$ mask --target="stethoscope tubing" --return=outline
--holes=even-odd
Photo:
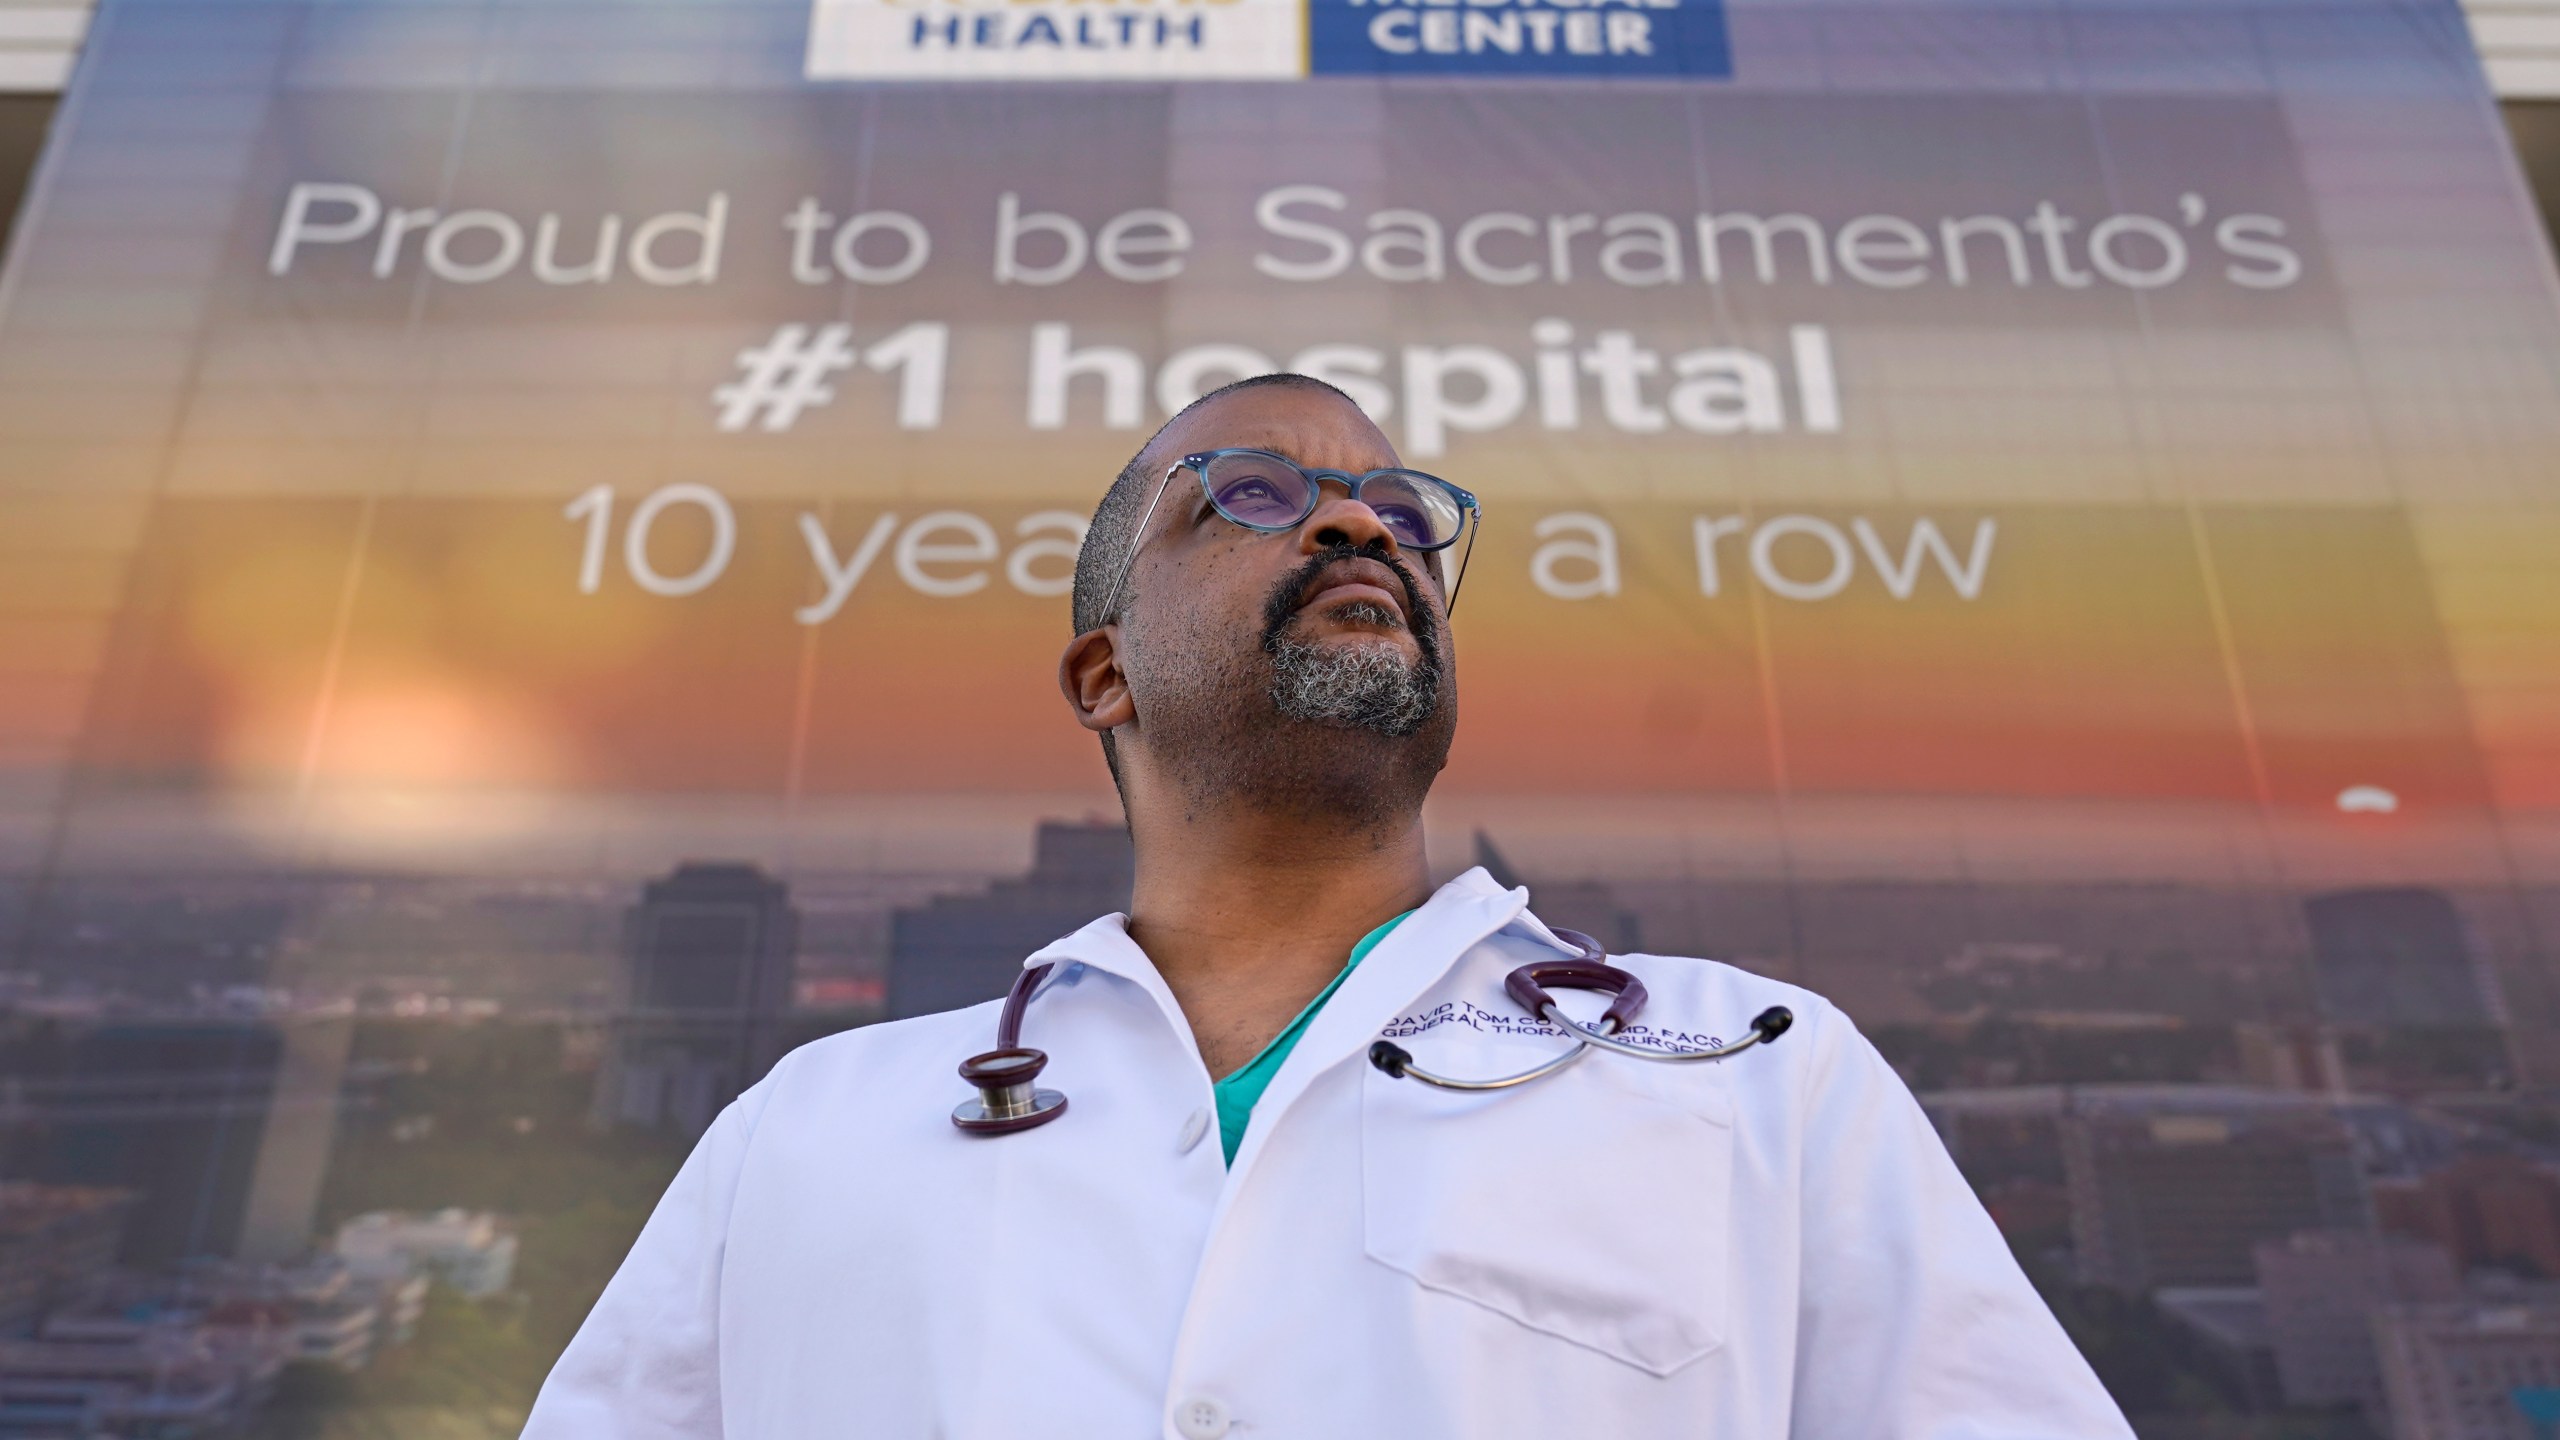
[[[1373,1065],[1394,1078],[1411,1078],[1440,1089],[1464,1092],[1485,1092],[1506,1089],[1541,1078],[1570,1066],[1589,1053],[1591,1046],[1579,1041],[1567,1052],[1530,1069],[1507,1076],[1476,1080],[1439,1075],[1415,1064],[1409,1052],[1382,1039],[1371,1046],[1370,1057]]]
[[[1544,1008],[1541,1016],[1585,1044],[1640,1059],[1666,1063],[1685,1063],[1720,1060],[1775,1039],[1791,1024],[1792,1014],[1783,1007],[1773,1007],[1754,1019],[1749,1035],[1734,1042],[1692,1050],[1662,1050],[1634,1045],[1575,1021],[1552,1004]]]

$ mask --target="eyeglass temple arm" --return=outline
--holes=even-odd
[[[1174,475],[1184,467],[1180,461],[1169,467],[1135,528],[1120,571],[1099,616],[1098,624],[1110,624],[1116,613],[1116,605],[1134,563],[1135,556],[1143,542],[1147,527]]]
[[[1461,558],[1456,575],[1452,580],[1444,613],[1453,616],[1458,596],[1482,522],[1481,507],[1471,507],[1469,512],[1471,521],[1467,527],[1466,549]]]

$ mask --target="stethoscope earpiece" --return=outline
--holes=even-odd
[[[1376,1068],[1394,1078],[1402,1078],[1412,1061],[1410,1053],[1389,1041],[1379,1040],[1373,1044],[1368,1053],[1370,1061]]]

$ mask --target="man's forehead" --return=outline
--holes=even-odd
[[[1308,466],[1356,471],[1395,467],[1400,463],[1390,443],[1355,405],[1331,393],[1309,387],[1271,385],[1233,393],[1195,411],[1162,437],[1162,458],[1167,464],[1185,454],[1228,448],[1266,449]]]

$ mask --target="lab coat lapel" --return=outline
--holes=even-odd
[[[1377,944],[1315,1016],[1256,1105],[1244,1142],[1230,1170],[1229,1195],[1254,1163],[1268,1133],[1314,1077],[1352,1054],[1364,1053],[1386,1023],[1437,982],[1469,949],[1523,915],[1528,901],[1527,889],[1504,889],[1478,866],[1453,879]]]

